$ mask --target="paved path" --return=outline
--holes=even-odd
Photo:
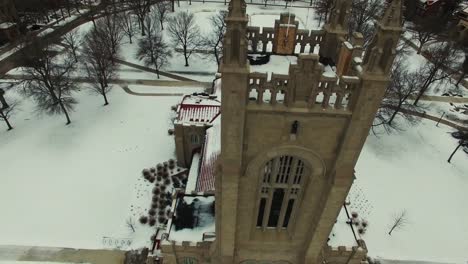
[[[148,67],[128,62],[123,60],[117,59],[116,62],[120,64],[135,68],[141,70],[157,74],[157,71]],[[177,75],[161,71],[159,71],[159,75],[171,78],[176,80],[183,81],[190,81],[194,82],[195,80],[187,78]]]
[[[420,100],[427,101],[441,102],[454,103],[468,103],[468,98],[463,97],[445,96],[437,96],[423,95]]]
[[[450,121],[446,119],[442,119],[439,117],[433,116],[426,113],[422,113],[415,111],[404,109],[400,109],[400,113],[401,112],[415,116],[416,116],[429,120],[436,122],[439,122],[440,119],[440,123],[449,126],[458,130],[468,130],[468,126],[464,126],[460,124]],[[393,108],[395,107],[390,106],[387,107],[395,109]]]

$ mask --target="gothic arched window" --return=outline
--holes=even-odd
[[[309,170],[304,162],[299,158],[291,156],[279,156],[266,163],[261,173],[260,194],[260,198],[258,207],[257,220],[256,226],[260,228],[287,228],[290,222],[295,208],[299,202],[298,199],[301,191],[304,185],[305,179],[309,172]]]

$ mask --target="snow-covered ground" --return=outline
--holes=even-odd
[[[434,122],[424,120],[418,125],[400,133],[382,135],[378,137],[369,135],[356,167],[356,180],[349,197],[356,209],[370,223],[366,233],[363,237],[367,244],[370,256],[388,259],[411,260],[419,260],[454,263],[465,263],[468,259],[468,211],[465,206],[468,199],[468,155],[461,150],[456,153],[451,164],[447,163],[447,159],[458,143],[449,133],[455,130],[443,125],[436,127]],[[407,225],[388,236],[394,215],[403,211],[407,211]]]
[[[2,122],[0,133],[0,156],[2,171],[0,189],[0,206],[2,213],[0,220],[0,245],[32,245],[89,248],[113,248],[131,242],[130,248],[147,245],[152,230],[148,227],[144,228],[137,224],[137,233],[132,233],[125,223],[131,215],[130,208],[133,198],[138,191],[136,183],[141,176],[141,170],[174,157],[174,141],[166,132],[170,125],[171,112],[170,107],[180,101],[182,97],[143,97],[127,95],[121,88],[115,88],[109,95],[110,106],[102,107],[102,98],[84,90],[76,96],[80,102],[72,116],[72,124],[66,127],[64,116],[38,116],[34,109],[34,104],[29,101],[23,101],[17,114],[10,121],[16,129],[8,132]],[[172,88],[174,92],[188,93],[186,88]]]

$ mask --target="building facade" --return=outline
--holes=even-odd
[[[394,0],[387,6],[383,16],[377,24],[375,35],[363,58],[356,52],[347,52],[346,61],[341,58],[343,44],[352,51],[354,45],[348,42],[344,30],[351,0],[336,0],[335,7],[325,28],[319,54],[339,62],[343,69],[339,75],[325,70],[318,54],[299,54],[297,64],[290,65],[288,74],[264,74],[252,72],[247,59],[248,45],[252,38],[248,33],[246,7],[244,0],[230,0],[221,71],[221,152],[217,162],[215,177],[215,241],[202,241],[197,243],[169,241],[161,245],[165,263],[198,263],[249,264],[358,263],[365,262],[367,249],[364,242],[360,239],[354,247],[330,247],[327,242],[356,175],[354,169],[390,79],[390,73],[402,27],[402,0]]]

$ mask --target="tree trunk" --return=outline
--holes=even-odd
[[[391,124],[399,111],[400,111],[401,107],[401,104],[399,104],[399,105],[392,115],[388,122],[388,125],[392,125]]]
[[[187,50],[186,46],[185,45],[183,49],[185,61],[185,67],[188,67],[189,65],[188,61]]]
[[[421,42],[418,48],[417,53],[418,54],[420,54],[422,50],[424,44]]]
[[[97,27],[95,21],[94,16],[95,15],[91,14],[91,18],[93,25],[96,30]]]
[[[142,34],[142,36],[145,36],[145,30],[144,19],[140,19]]]
[[[164,20],[160,20],[161,30],[164,30],[163,21]]]
[[[6,123],[8,127],[8,131],[12,130],[13,128],[10,123],[7,117],[3,112],[4,111],[0,111],[0,115],[2,118]]]
[[[452,153],[447,161],[449,164],[451,161],[451,160],[454,155],[462,145],[464,141],[462,140],[461,139],[458,145]]]
[[[214,53],[216,60],[218,68],[219,71],[220,60],[219,62],[219,60],[217,48],[215,46],[214,51]]]
[[[175,0],[171,0],[171,4],[172,12],[175,12]]]
[[[132,36],[130,34],[129,37],[130,44],[132,44]]]
[[[157,78],[160,79],[159,69],[156,70],[157,76]]]
[[[106,94],[106,92],[103,92],[103,95],[105,103],[104,106],[108,105],[109,104]]]
[[[62,110],[66,117],[67,122],[66,125],[69,125],[71,122],[69,115],[66,109],[61,101],[60,100],[59,104]]]
[[[466,74],[467,73],[463,72],[457,82],[456,85],[458,87],[460,83],[464,78]]]

